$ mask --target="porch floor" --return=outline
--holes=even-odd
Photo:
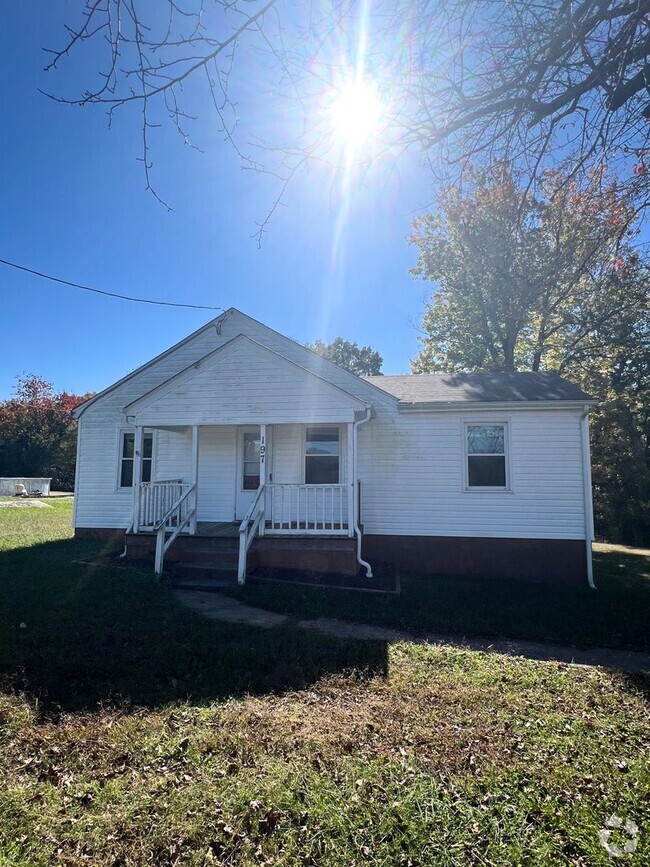
[[[238,539],[240,521],[198,521],[196,527],[196,536],[189,537],[187,533],[182,534],[183,538],[195,538],[199,536],[205,539]],[[294,520],[290,523],[285,522],[279,527],[271,530],[271,524],[267,520],[266,527],[268,535],[275,537],[283,535],[283,530],[309,530],[309,536],[316,538],[321,538],[314,530],[323,530],[322,538],[328,539],[346,539],[348,534],[340,533],[329,533],[333,526],[329,524],[315,526],[310,522],[305,529],[304,523],[299,529]],[[153,530],[141,528],[134,536],[155,536]],[[295,532],[285,537],[299,538],[301,534]],[[343,523],[342,530],[347,531],[348,525]]]
[[[240,522],[197,522],[197,535],[204,537],[237,538],[239,534]],[[298,529],[296,522],[290,523],[284,522],[279,529],[286,531],[291,529],[296,530]],[[266,527],[270,535],[274,535],[269,522],[266,522]],[[327,535],[327,531],[332,529],[331,525],[326,523],[324,527],[325,535]],[[307,530],[319,529],[309,522]],[[342,529],[347,531],[347,524],[343,524]]]

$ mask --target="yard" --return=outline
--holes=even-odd
[[[210,622],[185,609],[146,571],[88,564],[98,545],[70,540],[70,500],[59,500],[39,509],[0,508],[0,865],[368,865],[611,865],[598,833],[613,814],[638,825],[637,849],[622,863],[650,864],[649,680],[645,677],[427,645],[354,642],[286,628],[266,631]],[[610,612],[610,643],[639,646],[641,617],[647,617],[647,579],[636,555],[604,551],[596,579],[604,589],[571,597],[572,610],[565,616],[556,602],[556,637],[573,625],[575,640],[595,642],[608,633],[608,617],[589,600],[603,594]],[[281,606],[351,617],[352,595],[252,584],[243,591],[270,606],[276,590]],[[384,622],[417,614],[417,583],[400,599],[362,596],[363,617]],[[524,620],[507,628],[535,638],[553,621],[542,613],[536,622],[527,606],[543,598],[525,595]],[[447,587],[420,602],[436,601],[448,620],[453,592]],[[480,622],[502,633],[508,621],[493,614]],[[475,588],[462,586],[457,598],[474,600]],[[614,830],[610,841],[622,845],[631,837]],[[487,596],[478,598],[477,607],[498,608]],[[429,627],[422,613],[415,626]],[[590,630],[577,626],[586,616]]]
[[[650,651],[650,551],[596,543],[594,547],[594,572],[597,591],[590,591],[586,585],[577,587],[519,582],[438,577],[434,579],[408,574],[401,574],[401,594],[397,596],[315,588],[275,582],[250,581],[242,588],[233,588],[229,593],[244,602],[303,619],[326,617],[354,620],[421,633],[430,632],[461,636],[549,642],[586,647],[603,647]]]

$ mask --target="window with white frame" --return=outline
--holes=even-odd
[[[135,433],[123,431],[121,435],[120,452],[120,488],[128,488],[133,486],[133,481],[135,450]],[[151,482],[152,474],[153,452],[153,432],[146,430],[143,434],[143,440],[141,462],[141,482]]]
[[[339,484],[340,456],[340,443],[339,428],[335,426],[308,426],[305,432],[305,484]]]
[[[465,425],[467,471],[467,489],[484,489],[489,488],[506,489],[508,485],[507,458],[506,452],[507,432],[505,423],[497,423],[485,424],[469,423]]]

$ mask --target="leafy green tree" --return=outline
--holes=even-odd
[[[583,184],[559,172],[547,172],[537,196],[528,195],[524,181],[502,165],[489,172],[472,175],[470,188],[445,190],[439,212],[417,220],[410,240],[420,249],[414,276],[436,284],[422,320],[421,352],[412,363],[413,372],[555,370],[580,384],[600,401],[592,416],[592,450],[596,531],[610,539],[641,543],[650,542],[650,320],[648,310],[649,269],[633,245],[635,202],[629,194],[620,194],[615,181],[597,173]]]
[[[380,375],[383,362],[383,357],[369,346],[362,347],[355,343],[341,338],[337,338],[330,343],[326,343],[319,339],[311,344],[306,344],[309,348],[326,359],[358,376],[371,375]]]
[[[636,316],[629,314],[619,320],[620,334],[611,334],[608,345],[597,348],[592,358],[586,356],[570,361],[566,373],[599,399],[599,404],[591,415],[592,475],[594,490],[594,513],[596,532],[603,537],[646,546],[650,545],[650,314],[647,308]]]
[[[79,396],[64,392],[56,393],[50,383],[35,375],[17,376],[17,384],[14,397],[0,404],[0,476],[52,477],[52,488],[63,490],[74,490],[77,423],[71,416],[72,410],[91,395]]]

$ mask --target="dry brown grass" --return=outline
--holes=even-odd
[[[625,545],[608,543],[600,543],[596,542],[592,544],[594,552],[601,553],[613,553],[637,555],[648,558],[650,561],[650,549],[633,547]]]

